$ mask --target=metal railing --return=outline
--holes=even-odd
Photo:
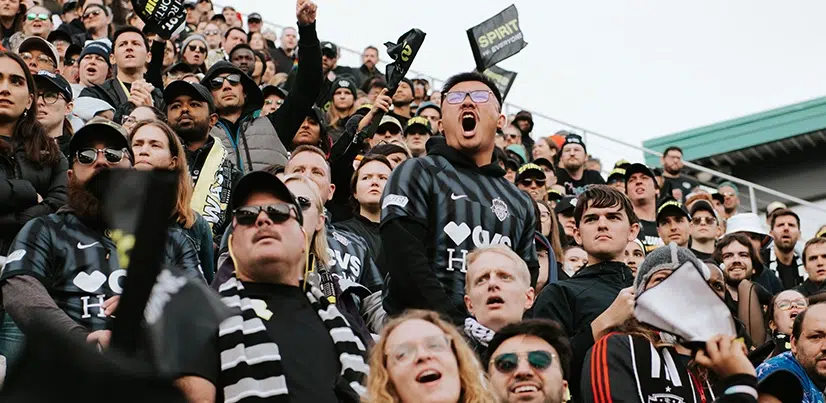
[[[534,124],[533,136],[536,138],[549,136],[560,130],[581,134],[588,148],[588,153],[602,161],[603,171],[610,171],[614,161],[621,159],[632,161],[643,161],[646,154],[661,157],[663,153],[627,142],[613,136],[605,135],[546,115],[506,101],[503,105],[503,113],[510,116],[522,110],[526,110],[532,113]],[[766,187],[749,181],[726,174],[688,161],[684,161],[685,166],[723,180],[732,182],[749,190],[747,195],[741,195],[748,204],[751,212],[760,214],[759,207],[775,200],[783,201],[793,205],[805,207],[811,221],[811,213],[820,214],[819,220],[809,222],[807,226],[826,224],[826,203],[820,205]],[[337,44],[340,51],[339,65],[361,66],[361,51]],[[431,90],[440,88],[446,80],[423,72],[411,69],[407,76],[411,78],[426,78],[431,85]],[[280,36],[280,31],[287,26],[264,21],[265,28],[274,29]],[[383,71],[388,61],[379,59],[379,68]],[[818,228],[809,228],[806,232],[813,234]],[[517,76],[517,86],[520,81]],[[802,223],[803,228],[808,223]],[[217,8],[223,7],[217,4]],[[384,53],[380,50],[380,56]]]

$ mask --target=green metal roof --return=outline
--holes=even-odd
[[[644,147],[662,152],[669,146],[680,146],[684,153],[684,159],[691,161],[784,139],[826,128],[826,96],[811,100],[718,123],[647,140],[642,143]],[[655,166],[659,164],[659,158],[646,153],[646,164]]]

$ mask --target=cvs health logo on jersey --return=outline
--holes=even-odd
[[[512,242],[509,237],[496,233],[492,233],[479,226],[471,228],[465,223],[458,224],[452,220],[442,229],[456,247],[461,247],[469,238],[475,248],[491,245],[501,244],[512,248]],[[458,264],[461,272],[466,272],[466,257],[469,251],[463,248],[458,250],[455,248],[447,248],[448,258],[448,271],[454,271]]]
[[[105,290],[102,289],[104,284],[108,283],[109,289],[116,295],[120,295],[123,291],[121,283],[122,278],[126,276],[126,270],[120,269],[114,271],[108,276],[101,272],[96,270],[90,273],[84,272],[80,272],[73,278],[72,283],[81,290],[87,293],[97,295],[91,296],[84,296],[80,297],[82,310],[83,310],[82,318],[87,318],[92,317],[93,313],[90,309],[96,309],[98,313],[94,315],[101,318],[106,317],[103,308],[103,304],[106,298]],[[90,302],[90,300],[97,302]]]

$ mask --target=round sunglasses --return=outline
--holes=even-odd
[[[103,153],[104,156],[107,162],[111,164],[117,164],[121,162],[127,150],[125,149],[105,148],[101,149],[89,148],[84,148],[77,151],[76,156],[77,156],[77,160],[80,164],[87,165],[94,163],[99,153]]]
[[[526,356],[528,364],[532,367],[538,370],[545,370],[552,364],[554,355],[547,351],[537,350],[524,353],[506,353],[496,356],[493,361],[493,364],[497,371],[504,374],[509,374],[516,370],[519,366],[520,356]]]

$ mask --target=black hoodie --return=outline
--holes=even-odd
[[[594,345],[595,341],[592,334],[591,323],[611,305],[622,289],[632,285],[634,277],[628,266],[621,262],[610,261],[587,266],[578,271],[574,276],[567,280],[548,285],[541,292],[534,305],[534,317],[554,320],[560,323],[570,339],[573,355],[571,363],[571,373],[580,374],[587,351]],[[579,391],[578,385],[574,384],[572,390]],[[577,384],[577,377],[568,381]]]
[[[504,171],[495,160],[490,164],[480,167],[468,156],[446,145],[443,138],[435,141],[432,137],[427,156],[408,160],[396,167],[386,185],[382,199],[382,220],[380,230],[382,246],[378,265],[387,273],[384,289],[384,307],[389,315],[398,314],[409,308],[430,309],[448,316],[457,324],[462,325],[468,314],[463,302],[467,254],[479,247],[492,244],[503,244],[509,246],[527,263],[534,285],[538,274],[538,261],[533,240],[536,223],[530,198],[504,178]]]

